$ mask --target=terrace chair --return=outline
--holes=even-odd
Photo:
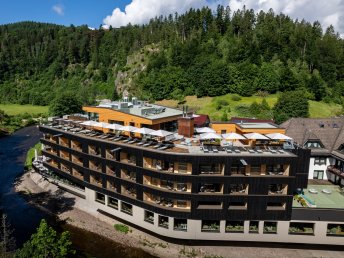
[[[276,153],[278,152],[274,149],[270,147],[268,147],[268,150],[272,153]]]
[[[131,144],[135,144],[134,143],[138,142],[138,140],[139,139],[135,138],[127,143]]]
[[[208,148],[204,146],[203,149],[204,153],[209,153],[209,152]]]
[[[159,150],[164,150],[168,148],[168,147],[167,143],[165,146],[165,144],[161,144],[163,145],[157,148]]]
[[[217,148],[217,147],[214,146],[212,149],[213,149],[213,153],[218,153],[219,152]]]
[[[137,145],[140,146],[145,144],[146,143],[148,142],[145,140],[143,140],[139,142],[138,141]]]
[[[161,143],[157,143],[157,144],[152,147],[156,149],[157,149],[163,146],[163,144]]]
[[[255,150],[254,150],[250,148],[247,149],[249,153],[256,153]]]
[[[213,150],[212,146],[208,146],[207,148],[210,154],[211,152],[212,154]]]
[[[226,152],[228,153],[232,153],[232,149],[230,147],[226,147],[228,148],[225,148]]]
[[[255,149],[256,152],[259,153],[263,153],[263,152],[259,146],[256,146]]]
[[[279,147],[275,150],[277,150],[277,152],[281,153],[285,153],[285,151],[281,148]]]
[[[153,144],[153,142],[149,141],[141,146],[146,147],[147,147]]]
[[[240,149],[236,148],[234,150],[235,153],[241,153]]]
[[[134,139],[130,137],[127,138],[121,142],[126,143],[127,143],[132,140]]]

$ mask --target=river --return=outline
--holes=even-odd
[[[17,178],[23,174],[24,164],[27,151],[38,142],[42,135],[36,126],[30,126],[16,131],[13,135],[0,138],[0,212],[7,214],[10,223],[14,231],[14,236],[19,247],[30,238],[31,234],[35,232],[38,225],[42,218],[48,218],[48,216],[40,210],[28,204],[22,196],[14,191],[13,184]],[[154,257],[140,249],[128,247],[87,231],[67,225],[61,226],[71,232],[73,242],[73,246],[77,251],[77,257],[120,257],[127,258],[125,257],[149,258]],[[52,221],[55,226],[59,224]]]

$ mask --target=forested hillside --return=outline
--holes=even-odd
[[[77,27],[71,26],[67,27],[50,24],[26,22],[0,26],[0,102],[46,105],[63,91],[73,91],[86,103],[90,103],[97,97],[116,97],[115,86],[123,90],[123,85],[114,85],[115,81],[119,84],[125,79],[116,80],[117,75],[137,67],[132,83],[130,94],[154,100],[173,98],[181,100],[186,95],[215,96],[231,93],[250,96],[258,92],[274,93],[280,91],[303,90],[310,99],[330,101],[342,103],[344,92],[344,64],[343,41],[330,26],[324,33],[318,21],[312,24],[305,21],[295,21],[283,14],[274,14],[273,10],[256,14],[251,10],[246,9],[235,11],[220,6],[214,13],[208,8],[190,11],[184,14],[174,14],[167,17],[157,17],[148,24],[141,26],[130,25],[117,29],[105,29],[91,30],[86,26]],[[127,63],[127,56],[139,53],[140,59]],[[149,51],[147,46],[154,43],[154,51]],[[138,67],[137,62],[145,64]]]

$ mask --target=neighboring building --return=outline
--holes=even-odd
[[[194,137],[186,143],[179,139],[172,144],[165,142],[162,148],[145,142],[130,141],[114,134],[105,134],[106,130],[98,127],[98,133],[78,129],[78,122],[60,120],[59,124],[55,123],[39,127],[44,135],[41,141],[44,146],[43,155],[47,158],[44,164],[51,172],[73,183],[78,189],[77,194],[83,197],[101,213],[107,216],[124,220],[161,236],[180,239],[201,240],[287,242],[329,244],[343,244],[343,239],[329,235],[328,231],[335,227],[344,228],[344,208],[340,198],[334,214],[327,209],[322,211],[320,204],[317,211],[295,206],[293,196],[296,189],[307,189],[310,151],[295,144],[286,146],[277,141],[249,141],[245,147],[221,147],[218,141],[204,141],[202,146],[198,138]],[[193,130],[194,122],[192,117],[188,117],[180,111],[159,106],[140,103],[124,104],[119,102],[110,106],[84,107],[90,118],[105,122],[157,129],[166,128],[189,135]],[[211,124],[216,131],[230,130],[239,133],[259,132],[264,133],[285,132],[274,123],[260,123],[239,123]]]
[[[344,117],[338,118],[325,118],[321,119],[301,118],[291,118],[280,126],[286,129],[286,135],[292,137],[296,143],[311,151],[311,155],[309,167],[309,179],[318,179],[329,180],[334,183],[344,186]]]
[[[208,115],[202,114],[193,114],[194,122],[194,127],[198,128],[203,127],[208,127],[210,123],[210,120]]]

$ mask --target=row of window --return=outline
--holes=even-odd
[[[120,211],[129,215],[133,215],[133,205],[121,201],[119,206],[119,200],[111,197],[107,196],[107,204],[105,200],[105,195],[96,192],[95,200],[100,203],[117,210],[120,208]],[[289,234],[310,235],[314,235],[314,223],[290,222],[288,232]],[[244,233],[245,228],[244,221],[225,221],[225,232],[230,233]],[[220,232],[220,220],[202,220],[201,229],[202,232]],[[327,236],[344,236],[344,224],[329,223],[327,226]],[[277,234],[277,230],[278,222],[268,221],[263,221],[263,234]],[[181,219],[173,218],[173,229],[180,231],[187,231],[187,219]],[[170,225],[169,217],[157,214],[157,222],[158,226],[168,229]],[[143,220],[151,224],[155,224],[155,215],[152,211],[145,210]],[[259,233],[259,221],[249,221],[249,233]]]

